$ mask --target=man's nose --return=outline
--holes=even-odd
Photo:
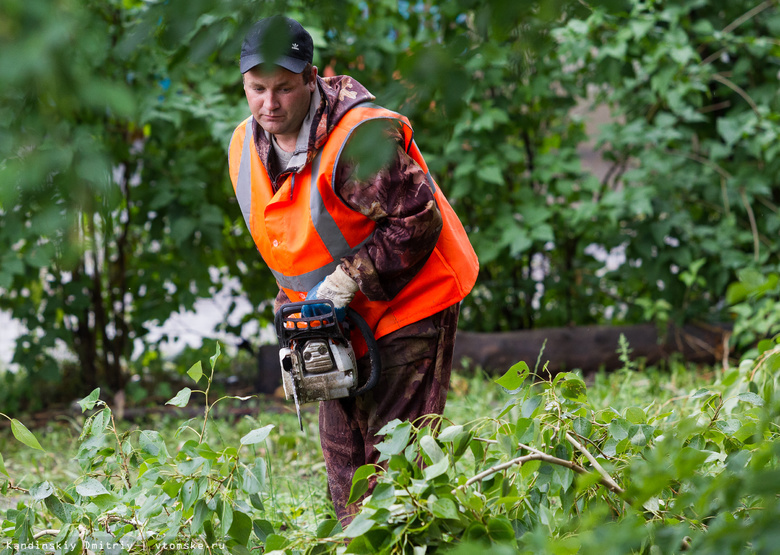
[[[279,99],[277,94],[269,91],[266,95],[264,101],[268,108],[274,109],[280,105]]]

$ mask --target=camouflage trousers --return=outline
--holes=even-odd
[[[359,509],[358,503],[347,506],[353,476],[356,469],[365,464],[376,464],[380,454],[374,446],[384,439],[376,435],[381,428],[394,419],[413,421],[426,414],[442,414],[449,386],[455,336],[460,306],[456,304],[439,313],[398,330],[377,340],[381,353],[382,369],[379,381],[374,389],[359,397],[321,402],[319,412],[319,423],[322,449],[326,465],[328,485],[338,519],[345,528]],[[365,383],[369,369],[369,361],[367,355],[358,361],[359,383]]]

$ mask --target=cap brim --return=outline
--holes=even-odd
[[[274,65],[279,66],[293,73],[301,73],[309,62],[286,56],[281,56],[274,61]],[[259,54],[255,54],[246,57],[242,57],[240,61],[240,70],[242,74],[266,62]]]

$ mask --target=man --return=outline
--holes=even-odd
[[[321,78],[313,61],[313,40],[297,21],[280,16],[261,20],[250,29],[241,48],[240,68],[251,116],[236,128],[229,148],[230,176],[246,222],[258,249],[280,284],[274,310],[291,300],[331,299],[340,316],[349,304],[371,325],[380,348],[382,364],[380,381],[373,390],[359,397],[322,402],[318,419],[329,485],[337,516],[345,527],[359,508],[346,505],[354,472],[359,466],[378,462],[377,431],[394,418],[413,421],[426,414],[442,414],[447,394],[460,301],[469,293],[477,277],[478,261],[460,222],[434,181],[412,137],[412,129],[405,117],[370,103],[375,97],[349,76]],[[366,176],[360,171],[370,164],[349,154],[351,144],[366,139],[360,130],[380,121],[385,131],[379,138],[392,144],[390,159]],[[362,385],[369,368],[365,346],[358,334],[352,334]]]

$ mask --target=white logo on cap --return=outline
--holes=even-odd
[[[293,43],[291,48],[294,50],[299,50],[299,48],[298,43]]]

